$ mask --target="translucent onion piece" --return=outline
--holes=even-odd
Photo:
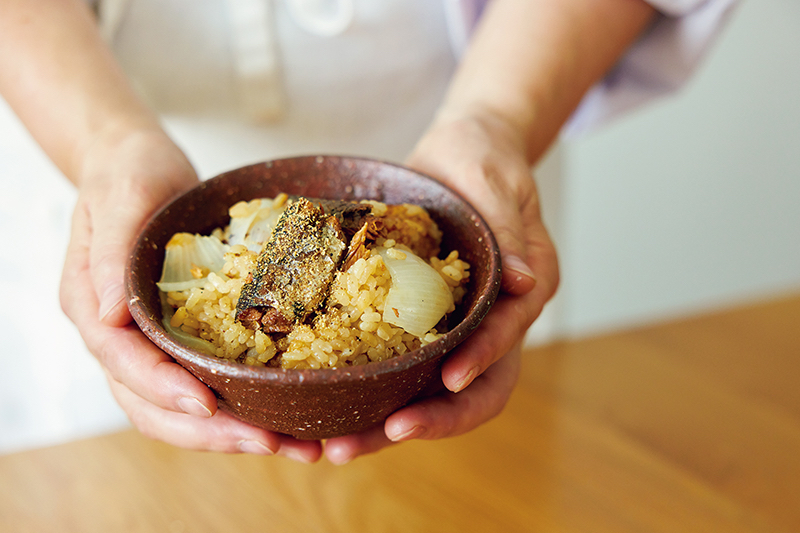
[[[224,255],[229,247],[220,241],[217,237],[196,235],[185,233],[178,233],[173,236],[167,244],[165,250],[165,256],[161,279],[157,284],[160,290],[164,292],[188,290],[189,288],[202,286],[209,272],[218,272],[224,265]]]
[[[197,337],[171,325],[171,321],[174,311],[169,305],[163,305],[163,318],[162,322],[168,334],[179,342],[191,348],[213,355],[216,353],[216,348],[212,343],[201,338]]]
[[[259,212],[257,210],[247,216],[231,218],[227,233],[227,240],[229,245],[245,244],[245,239],[250,228]]]
[[[386,297],[383,318],[385,322],[395,325],[416,336],[422,337],[438,323],[454,303],[451,291],[439,273],[421,258],[410,252],[404,250],[400,253],[406,257],[402,260],[397,257],[399,250],[376,248],[375,250],[380,254],[392,278],[392,285]]]
[[[263,246],[269,239],[275,226],[285,207],[273,208],[274,200],[270,199],[260,199],[259,207],[252,212],[245,216],[231,217],[229,225],[226,231],[226,240],[231,246],[239,244],[245,245],[251,251],[260,252]]]
[[[268,213],[264,213],[265,209],[260,210],[257,217],[248,230],[244,243],[251,251],[260,252],[264,245],[270,238],[279,218],[283,212],[284,208],[270,209]]]

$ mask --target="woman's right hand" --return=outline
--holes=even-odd
[[[217,401],[212,391],[147,339],[132,321],[124,294],[124,269],[137,232],[152,213],[171,198],[197,184],[198,178],[185,156],[161,129],[151,129],[100,136],[93,144],[84,159],[78,183],[79,196],[73,217],[71,236],[62,276],[60,295],[63,310],[78,328],[87,346],[103,367],[113,394],[133,424],[145,435],[183,448],[286,456],[305,462],[315,462],[321,455],[321,443],[313,441],[302,441],[250,426],[217,409]]]

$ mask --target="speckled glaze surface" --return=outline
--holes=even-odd
[[[146,336],[215,392],[221,408],[252,425],[306,439],[323,439],[359,432],[380,423],[393,412],[415,400],[442,389],[440,366],[447,353],[469,336],[485,316],[498,294],[500,282],[500,259],[497,245],[486,223],[466,201],[439,182],[401,166],[368,159],[336,156],[306,156],[272,161],[240,168],[214,177],[181,196],[157,213],[142,230],[132,251],[126,275],[128,304],[134,319]],[[165,244],[175,232],[207,233],[228,223],[228,207],[241,200],[276,196],[279,192],[329,199],[374,199],[389,203],[416,203],[427,208],[444,233],[443,250],[458,249],[461,257],[472,265],[467,296],[452,318],[450,331],[436,342],[388,361],[341,369],[291,370],[252,367],[216,358],[185,346],[172,339],[163,328],[160,302],[156,281],[160,278]]]

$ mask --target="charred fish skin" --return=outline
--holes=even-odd
[[[327,214],[306,198],[298,198],[289,205],[279,220],[271,237],[258,257],[254,270],[243,287],[236,308],[236,317],[247,327],[274,333],[287,333],[295,323],[302,322],[324,304],[331,284],[347,244],[339,219],[335,216]]]
[[[312,198],[305,198],[324,212],[337,218],[348,241],[364,224],[368,218],[374,218],[372,215],[372,206],[368,203],[347,200],[343,200]],[[298,196],[289,196],[293,200],[303,198]]]

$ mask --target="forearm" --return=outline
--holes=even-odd
[[[546,150],[588,89],[611,69],[624,52],[650,23],[655,11],[641,0],[492,0],[461,63],[439,114],[440,119],[474,118],[501,121],[511,128],[530,162],[535,162]]]
[[[128,132],[159,129],[158,123],[155,117],[133,92],[120,68],[100,36],[91,13],[83,0],[3,0],[0,4],[0,92],[37,142],[67,177],[76,184],[80,183],[85,158],[94,143],[101,137],[123,136]]]

